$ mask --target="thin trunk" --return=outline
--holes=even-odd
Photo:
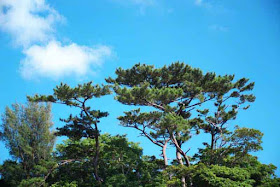
[[[99,140],[99,132],[97,122],[93,122],[93,121],[92,118],[88,112],[86,106],[85,108],[85,103],[86,99],[82,104],[82,106],[83,110],[88,118],[92,121],[94,125],[95,131],[94,135],[95,143],[95,149],[96,147],[95,155],[93,163],[94,167],[94,175],[96,180],[100,183],[102,183],[103,182],[102,178],[100,178],[98,174],[99,160],[100,149]]]
[[[147,137],[151,142],[158,146],[162,148],[162,156],[164,160],[165,166],[166,168],[168,165],[168,159],[166,153],[167,144],[170,140],[170,138],[164,141],[164,143],[160,141],[156,140],[151,137],[150,136],[150,135],[146,133],[144,129],[141,129],[136,126],[133,128],[135,128],[143,133],[143,135]]]
[[[186,154],[182,149],[181,146],[181,142],[180,144],[173,133],[169,135],[171,135],[171,140],[174,144],[176,148],[176,153],[177,159],[180,164],[180,165],[184,165],[183,161],[181,156],[183,156],[183,157],[185,161],[185,165],[188,167],[190,166],[190,162],[189,159]],[[187,185],[186,182],[186,178],[184,175],[181,179],[182,185],[184,187],[188,186]],[[190,181],[189,181],[191,184],[192,187],[192,183],[190,179]]]
[[[182,155],[179,150],[180,149],[176,149],[176,155],[177,159],[181,166],[182,165],[183,167],[184,163],[181,156]],[[181,177],[182,187],[186,187],[186,185],[187,187],[186,180],[185,176],[183,176]],[[181,145],[182,147],[182,142],[177,140],[176,138],[175,139],[177,142],[177,144],[180,148],[182,153]],[[180,133],[179,133],[177,135],[180,139]]]
[[[94,126],[95,124],[95,146],[96,148],[94,160],[94,173],[95,177],[98,182],[103,182],[103,180],[99,177],[98,173],[99,159],[100,148],[99,143],[99,133],[97,124],[95,122]]]
[[[176,156],[178,161],[180,165],[184,165],[180,152],[177,150],[176,151]],[[186,181],[184,176],[181,177],[182,187],[186,187],[187,185],[186,186]]]
[[[178,142],[174,135],[175,134],[171,134],[171,139],[175,146],[177,151],[182,155],[186,163],[186,166],[189,167],[190,166],[190,162],[188,157],[187,156],[181,148],[181,147]]]
[[[213,157],[214,151],[216,148],[215,135],[216,135],[213,131],[212,129],[211,134],[211,144],[210,159],[210,164],[209,162],[210,165],[216,162],[216,161],[213,160]]]
[[[163,147],[162,148],[162,153],[164,160],[165,167],[169,166],[168,165],[168,159],[166,154],[166,150],[168,141],[165,141],[165,143]]]
[[[213,132],[212,132],[211,133],[211,150],[215,150],[214,149],[215,135]]]

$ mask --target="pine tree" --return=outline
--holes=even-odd
[[[228,75],[220,76],[210,72],[204,74],[199,68],[193,68],[186,64],[177,62],[161,68],[155,68],[154,66],[142,64],[136,64],[131,68],[125,70],[121,68],[116,70],[116,78],[109,77],[106,81],[114,86],[114,90],[116,94],[116,100],[126,105],[145,106],[150,107],[151,112],[141,112],[141,108],[127,112],[124,116],[118,117],[122,125],[127,127],[131,127],[141,131],[141,135],[145,136],[152,142],[162,148],[164,160],[167,160],[165,152],[167,142],[170,142],[176,148],[176,152],[178,163],[182,165],[190,166],[190,161],[185,150],[182,149],[182,145],[191,138],[191,131],[194,130],[198,132],[205,123],[201,116],[195,115],[195,109],[202,111],[206,103],[213,101],[222,102],[222,107],[224,96],[229,94],[229,98],[236,96],[229,93],[236,90],[240,91],[252,89],[254,83],[248,83],[247,79],[241,79],[234,82],[234,75]],[[241,100],[248,101],[253,101],[255,96],[247,95],[240,96]],[[185,183],[183,178],[181,182]]]
[[[65,119],[60,119],[67,124],[61,128],[56,129],[59,131],[55,135],[62,136],[66,136],[73,140],[80,140],[81,138],[85,138],[94,139],[95,143],[94,156],[92,156],[89,162],[93,165],[94,171],[93,170],[95,180],[102,184],[103,180],[99,175],[99,168],[100,146],[100,142],[99,140],[100,132],[98,124],[101,118],[108,116],[108,112],[102,112],[98,110],[91,109],[91,107],[87,105],[90,100],[94,98],[98,98],[102,96],[110,94],[109,86],[94,85],[90,82],[72,88],[66,84],[62,83],[54,89],[53,95],[47,95],[49,96],[41,95],[42,96],[36,95],[33,97],[28,97],[29,100],[39,102],[50,102],[57,103],[65,105],[79,109],[79,114],[74,116],[70,113],[69,118]],[[70,160],[75,160],[74,158]]]
[[[220,92],[216,93],[217,97],[213,101],[211,104],[214,106],[206,108],[202,110],[197,109],[198,115],[204,122],[198,127],[206,133],[209,133],[211,136],[211,142],[210,146],[212,151],[218,147],[220,147],[227,141],[224,141],[225,135],[231,132],[228,129],[228,123],[232,120],[236,120],[239,110],[246,110],[251,106],[246,103],[251,103],[255,101],[255,96],[249,93],[254,87],[254,83],[248,83],[249,79],[242,78],[235,82],[230,85],[230,90],[224,92]]]

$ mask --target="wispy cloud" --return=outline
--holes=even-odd
[[[152,5],[156,2],[153,0],[129,0],[133,3],[138,5],[142,5],[149,6],[147,5]]]
[[[229,31],[229,28],[225,26],[214,24],[215,25],[210,25],[209,28],[211,30],[225,32]]]
[[[55,33],[56,33],[55,28],[56,24],[61,22],[64,18],[44,0],[0,0],[0,28],[1,30],[10,34],[14,43],[18,46],[22,47],[25,57],[20,64],[20,70],[22,77],[30,79],[36,77],[45,77],[60,78],[64,76],[76,75],[79,76],[85,76],[87,73],[94,72],[94,68],[101,66],[105,58],[111,55],[111,49],[106,46],[101,46],[93,48],[79,45],[75,43],[64,45],[60,42],[56,40]]]
[[[219,13],[223,13],[227,12],[227,11],[220,3],[216,1],[206,0],[194,0],[194,4],[197,6],[199,6],[205,8],[209,11],[215,14]],[[208,26],[208,29],[214,31],[226,32],[230,29],[228,27],[216,24],[215,24]]]
[[[157,0],[111,0],[111,1],[121,4],[125,6],[134,6],[138,9],[138,13],[141,15],[145,15],[146,13],[147,8],[153,6],[155,6],[157,4]]]
[[[212,13],[210,14],[223,14],[231,12],[231,9],[229,9],[223,5],[223,1],[206,0],[193,0],[195,6],[196,5],[198,7],[204,8],[205,9],[210,12]]]
[[[113,1],[124,4],[132,4],[142,6],[148,6],[153,5],[155,4],[155,0],[111,0]]]
[[[194,4],[195,3],[197,5],[202,5],[203,0],[195,0]]]
[[[213,6],[213,4],[206,0],[194,0],[194,4],[197,6],[199,6],[207,8],[212,8]]]

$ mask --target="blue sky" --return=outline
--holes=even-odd
[[[246,77],[256,82],[254,93],[257,99],[249,110],[241,112],[237,120],[231,123],[232,127],[236,124],[258,129],[264,132],[263,145],[264,150],[256,154],[263,163],[273,163],[280,168],[280,138],[279,134],[280,128],[278,120],[280,101],[280,85],[278,76],[280,72],[280,0],[274,0],[239,0],[231,1],[209,0],[179,0],[171,1],[149,0],[55,0],[1,0],[0,5],[0,113],[4,111],[5,106],[9,106],[15,102],[26,103],[26,95],[43,94],[50,94],[55,86],[61,82],[65,82],[73,86],[77,84],[92,80],[96,83],[104,83],[104,78],[114,75],[114,71],[118,67],[128,68],[138,62],[152,64],[158,67],[177,61],[182,61],[205,71],[214,71],[218,74],[235,74],[237,78]],[[133,108],[121,105],[114,101],[112,96],[107,96],[92,103],[97,108],[110,112],[109,117],[101,121],[102,132],[127,134],[130,140],[140,142],[145,154],[158,156],[160,152],[156,147],[143,138],[139,137],[136,131],[119,126],[116,119],[124,111]],[[56,128],[63,125],[58,119],[67,116],[71,110],[61,106],[53,105],[53,119]],[[197,148],[207,136],[200,136],[185,146],[191,147],[190,153],[196,152]],[[4,145],[0,143],[0,162],[8,158],[8,153]],[[175,156],[169,149],[169,157]]]

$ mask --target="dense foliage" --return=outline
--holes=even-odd
[[[4,114],[2,115],[1,134],[1,138],[6,145],[13,160],[6,160],[1,167],[1,173],[2,179],[12,186],[29,186],[30,181],[37,184],[43,181],[43,177],[47,172],[49,168],[53,166],[54,162],[52,161],[51,152],[52,152],[55,138],[54,133],[49,130],[53,125],[51,121],[51,105],[41,105],[37,103],[28,102],[26,106],[18,104],[14,104],[11,108],[7,107]]]
[[[116,70],[116,78],[106,78],[107,85],[94,85],[90,82],[72,87],[66,84],[61,84],[55,88],[53,95],[36,95],[28,98],[29,102],[26,107],[15,103],[11,109],[7,107],[2,119],[1,130],[1,138],[9,150],[13,160],[6,160],[1,166],[1,185],[14,186],[50,186],[54,187],[95,186],[190,186],[194,187],[247,186],[280,186],[280,180],[274,174],[276,167],[271,164],[267,165],[259,162],[257,158],[251,154],[262,149],[261,145],[263,133],[258,130],[238,126],[234,128],[230,126],[231,121],[235,120],[241,110],[247,110],[255,100],[255,96],[251,93],[254,87],[254,83],[245,78],[236,80],[233,75],[217,75],[213,73],[204,73],[199,69],[178,62],[161,68],[143,64],[137,64],[126,70],[120,68]],[[133,128],[155,145],[161,148],[162,159],[151,156],[143,155],[141,147],[136,143],[131,142],[123,135],[101,134],[100,129],[100,119],[108,116],[109,112],[103,112],[93,107],[94,99],[110,94],[114,91],[116,100],[122,104],[138,107],[126,112],[118,118],[122,126]],[[41,105],[37,102],[48,102],[60,104],[76,109],[71,113],[67,119],[60,119],[65,125],[54,132],[49,131],[52,124],[50,120],[50,105]],[[199,136],[201,132],[209,135],[209,141],[206,138],[196,154],[190,156],[184,145],[194,136]],[[176,157],[172,162],[168,162],[167,153],[169,145],[174,147]],[[53,150],[54,135],[68,137],[61,143]]]

